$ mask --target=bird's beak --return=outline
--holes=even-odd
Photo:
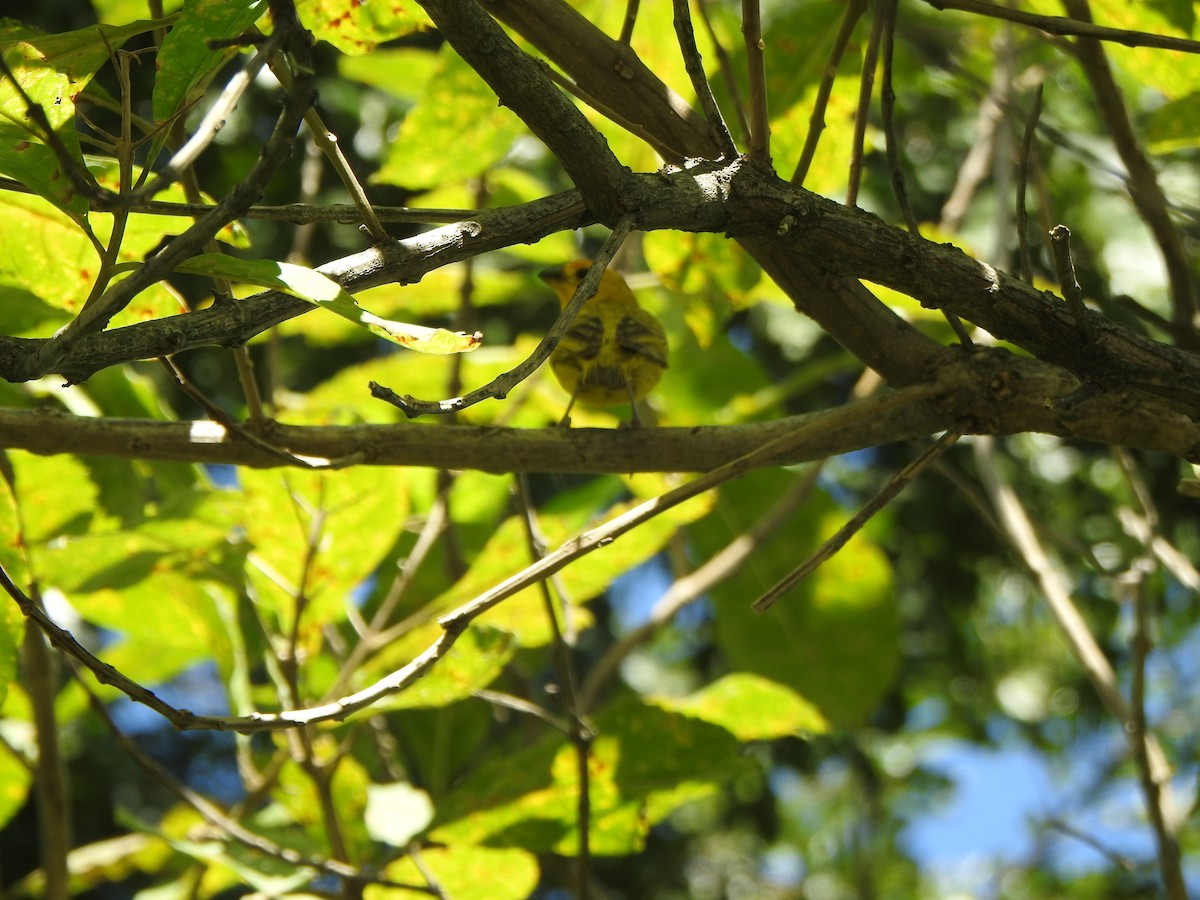
[[[551,267],[538,272],[538,277],[542,280],[551,284],[565,281],[562,271],[562,267]]]

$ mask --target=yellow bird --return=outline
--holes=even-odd
[[[561,424],[569,426],[571,409],[577,400],[596,406],[610,406],[630,402],[633,426],[641,425],[635,405],[652,390],[668,365],[668,347],[663,327],[655,317],[640,307],[633,293],[619,274],[607,269],[602,275],[596,294],[588,300],[549,358],[551,368],[561,386],[572,396]],[[540,272],[539,276],[553,288],[565,307],[591,266],[590,260],[577,260]]]

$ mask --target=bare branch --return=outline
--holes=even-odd
[[[825,127],[824,116],[840,62],[859,19],[867,8],[866,0],[851,0],[846,5],[837,34],[831,46],[809,117],[809,128],[801,154],[791,177],[792,184],[802,185],[814,157],[821,133]]]
[[[1172,319],[1175,337],[1183,346],[1200,350],[1200,335],[1198,331],[1196,285],[1192,276],[1191,263],[1181,235],[1170,218],[1166,196],[1134,130],[1122,91],[1117,84],[1103,46],[1097,40],[1081,39],[1073,45],[1074,52],[1093,90],[1098,110],[1105,122],[1108,133],[1128,173],[1128,187],[1131,201],[1158,244],[1165,264],[1172,302]],[[1065,8],[1078,21],[1091,23],[1089,0],[1063,0]],[[1193,42],[1193,52],[1200,51],[1200,43]]]
[[[697,45],[692,24],[688,0],[673,0],[674,24],[678,42],[684,62],[699,103],[706,116],[716,144],[724,158],[733,158],[738,153],[734,142],[710,88]]]
[[[685,607],[701,597],[715,585],[737,573],[759,548],[764,540],[778,529],[811,495],[824,461],[818,461],[799,477],[782,497],[757,521],[697,569],[672,583],[670,587],[654,605],[646,622],[622,637],[591,668],[580,692],[580,701],[584,711],[594,710],[604,687],[616,673],[621,663],[637,648],[650,640]]]
[[[749,143],[750,127],[745,107],[729,55],[717,36],[708,13],[708,0],[698,0],[697,5],[703,25],[713,46],[720,68],[720,74],[735,110],[740,135]]]
[[[944,435],[898,473],[841,528],[798,567],[767,591],[751,605],[757,613],[763,613],[784,595],[836,553],[877,513],[889,503],[924,470],[955,444],[962,435],[962,431],[952,430]]]
[[[577,689],[577,678],[572,662],[571,649],[565,640],[547,578],[537,582],[552,637],[551,651],[559,683],[562,706],[571,720],[567,735],[575,751],[577,778],[577,808],[576,821],[578,844],[574,864],[576,895],[583,900],[589,896],[590,870],[590,749],[596,734],[584,717],[584,710]],[[515,477],[518,513],[524,525],[531,557],[535,563],[544,558],[544,546],[524,473]]]
[[[1147,727],[1145,701],[1146,662],[1152,646],[1149,634],[1149,617],[1141,574],[1137,573],[1136,582],[1126,585],[1132,595],[1135,626],[1132,642],[1133,657],[1130,696],[1131,719],[1128,725],[1144,801],[1156,841],[1160,873],[1168,900],[1187,900],[1188,892],[1183,878],[1178,841],[1165,814],[1164,806],[1168,801],[1164,794],[1169,792],[1169,785],[1159,780],[1170,773],[1156,771],[1150,755],[1150,742],[1153,738]]]
[[[761,12],[758,0],[742,0],[742,29],[746,52],[750,98],[750,117],[751,133],[749,151],[751,159],[770,160],[770,130],[765,70],[765,45],[762,31]]]
[[[549,80],[543,65],[519,49],[509,36],[477,3],[448,0],[421,0],[421,4],[437,26],[440,33],[469,65],[488,83],[503,105],[511,108],[551,151],[583,195],[589,207],[602,218],[614,223],[627,209],[620,190],[630,171],[619,163],[603,138],[581,113]]]
[[[1020,500],[1009,484],[1002,479],[994,460],[993,443],[988,438],[977,438],[973,443],[977,468],[1005,534],[1034,579],[1071,651],[1104,704],[1126,735],[1133,755],[1145,754],[1150,777],[1164,793],[1160,803],[1169,806],[1169,798],[1165,796],[1171,776],[1171,768],[1163,750],[1152,732],[1144,732],[1140,748],[1135,742],[1131,708],[1121,693],[1113,667],[1103,652],[1072,599],[1068,587],[1069,581],[1059,565],[1046,553]]]
[[[464,468],[501,473],[521,471],[577,472],[700,471],[734,458],[793,429],[802,428],[808,437],[788,454],[762,461],[768,465],[791,464],[895,441],[928,436],[966,419],[975,433],[1003,434],[1033,431],[1157,450],[1188,460],[1200,460],[1200,425],[1191,416],[1147,394],[1126,390],[1094,393],[1067,412],[1052,409],[1046,400],[1071,395],[1082,383],[1059,368],[997,350],[978,349],[938,372],[938,381],[899,389],[892,394],[899,406],[875,398],[862,403],[878,404],[874,418],[859,419],[856,405],[761,423],[633,430],[476,427],[419,428],[407,425],[296,426],[268,423],[260,437],[308,465],[393,465]],[[82,417],[51,411],[0,409],[0,445],[44,454],[71,453],[272,467],[289,462],[275,450],[267,451],[210,421],[180,422]]]
[[[1063,295],[1079,326],[1085,340],[1089,337],[1089,323],[1081,289],[1076,276],[1070,245],[1071,232],[1067,226],[1060,224],[1053,227],[1049,233],[1060,284]]]
[[[682,98],[659,79],[626,44],[605,35],[569,4],[556,0],[490,0],[487,6],[489,12],[511,27],[569,75],[588,97],[594,98],[642,133],[651,134],[669,161],[679,163],[688,158],[710,158],[717,153],[707,121]]]
[[[1032,106],[1026,121],[1018,163],[1015,210],[1021,277],[1027,282],[1032,283],[1033,278],[1028,229],[1028,211],[1025,199],[1029,176],[1036,152],[1036,128],[1042,110],[1043,84],[1039,82],[1035,90]]]
[[[161,167],[150,181],[129,194],[129,199],[148,199],[166,189],[194,164],[202,152],[210,146],[259,72],[277,50],[282,40],[278,33],[268,37],[264,44],[244,63],[242,67],[227,83],[193,131],[191,136],[166,164]],[[120,202],[126,201],[124,193]]]
[[[629,44],[632,38],[640,5],[640,0],[626,0],[626,9],[622,24],[620,35],[618,39],[622,44]]]
[[[170,240],[164,248],[128,277],[116,283],[96,302],[85,309],[52,339],[41,344],[28,364],[33,370],[54,371],[79,341],[99,331],[140,292],[168,275],[183,260],[193,255],[223,227],[238,217],[242,211],[258,200],[269,178],[288,157],[298,127],[314,96],[311,73],[297,79],[294,91],[288,93],[272,134],[265,144],[259,157],[241,181],[225,194],[221,201],[183,233]],[[307,72],[308,36],[295,20],[294,13],[288,18],[284,8],[276,22],[278,39],[287,50],[300,57],[300,69]]]
[[[1120,44],[1132,47],[1140,46],[1194,53],[1200,53],[1200,42],[1188,39],[1095,25],[1091,22],[1078,19],[1040,15],[979,0],[924,0],[938,10],[953,9],[1005,20],[1028,26],[1050,34],[1083,37]]]
[[[874,15],[864,55],[860,74],[859,93],[855,114],[855,121],[851,147],[846,205],[855,207],[861,182],[863,159],[863,149],[875,79],[875,72],[878,62],[880,46],[883,39],[886,23],[884,15]]]
[[[919,226],[909,200],[901,162],[901,149],[895,125],[895,93],[893,85],[893,73],[894,42],[897,13],[897,0],[882,0],[877,9],[877,15],[883,32],[882,52],[881,117],[886,140],[886,152],[893,191],[903,219],[911,234],[920,234]]]

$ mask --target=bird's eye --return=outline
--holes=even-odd
[[[574,281],[581,282],[586,275],[590,267],[580,267],[574,271],[573,276]]]

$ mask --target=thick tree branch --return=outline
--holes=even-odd
[[[603,138],[566,96],[553,85],[543,65],[519,49],[498,24],[477,3],[452,0],[419,0],[441,34],[494,91],[502,104],[512,109],[533,132],[546,144],[583,195],[589,207],[603,219],[616,220],[627,211],[620,197],[621,184],[630,176],[629,170],[620,164]]]
[[[205,346],[234,347],[286,320],[315,309],[310,303],[271,290],[243,300],[177,316],[166,317],[85,337],[53,369],[41,366],[38,350],[47,340],[0,337],[0,377],[13,382],[29,381],[53,372],[76,384],[107,367],[139,359],[151,359]],[[385,243],[317,268],[352,292],[388,283],[413,283],[433,269],[518,243],[532,243],[551,233],[587,225],[595,219],[587,213],[578,193],[574,191],[510,208],[479,213],[475,218],[450,224],[397,243]]]
[[[632,180],[625,195],[639,204],[642,229],[724,232],[754,251],[767,270],[784,278],[797,271],[822,288],[822,296],[799,295],[796,304],[895,387],[927,381],[935,370],[956,360],[960,351],[938,345],[912,328],[858,282],[860,278],[887,286],[918,299],[925,306],[949,311],[1106,391],[1142,390],[1175,400],[1183,412],[1200,413],[1200,355],[1155,342],[1087,310],[1082,322],[1061,299],[978,261],[952,246],[935,244],[855,210],[786,183],[763,166],[740,160],[724,165],[700,166],[666,175],[645,175]],[[588,220],[571,194],[433,230],[403,242],[383,245],[320,268],[352,291],[392,281],[412,282],[439,266]],[[169,354],[204,345],[235,346],[271,326],[313,308],[301,301],[271,293],[212,309],[140,324],[85,338],[57,371],[77,381],[108,365]],[[11,381],[30,380],[46,373],[32,366],[41,340],[5,338],[0,339],[0,375]]]
[[[531,0],[515,3],[501,1],[488,4],[488,10],[514,28],[580,84],[607,109],[611,109],[649,134],[655,147],[674,163],[696,158],[717,159],[722,155],[702,117],[681,101],[675,93],[630,53],[629,47],[611,39],[560,0]],[[741,244],[791,297],[799,310],[812,318],[836,340],[894,384],[917,384],[939,358],[939,348],[877,301],[855,281],[826,277],[822,267],[788,253],[777,253],[771,242],[739,238]],[[632,197],[624,197],[625,207],[646,214],[647,204]],[[684,230],[709,230],[684,224]],[[786,223],[776,219],[776,224],[786,231]]]
[[[933,381],[834,409],[750,425],[661,428],[634,430],[426,426],[415,424],[305,427],[271,424],[252,442],[212,422],[181,422],[79,417],[50,411],[0,410],[0,447],[24,449],[41,454],[67,453],[268,467],[293,464],[308,466],[397,465],[480,470],[490,472],[581,472],[706,471],[787,433],[802,429],[804,438],[793,443],[787,457],[763,458],[762,465],[792,464],[930,434],[961,424],[965,433],[1000,434],[1039,432],[1154,450],[1200,462],[1200,424],[1155,397],[1135,390],[1094,391],[1065,410],[1056,409],[1052,400],[1078,392],[1081,381],[1060,368],[998,350],[956,353],[954,362],[939,369]],[[284,452],[265,449],[264,441]]]
[[[605,35],[572,7],[561,0],[489,0],[486,10],[519,33],[566,72],[587,95],[600,99],[607,109],[655,138],[668,153],[675,152],[670,161],[680,162],[688,158],[719,158],[720,150],[704,117],[661,81],[638,57],[628,45]]]

